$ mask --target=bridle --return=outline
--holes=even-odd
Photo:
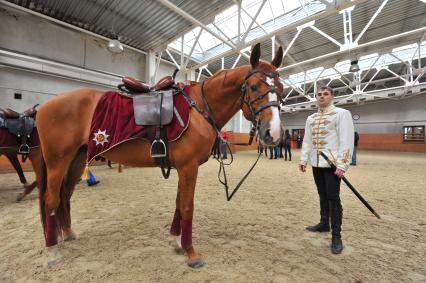
[[[256,69],[254,69],[249,71],[245,77],[244,82],[241,88],[240,105],[240,109],[243,110],[243,104],[245,103],[250,111],[252,126],[248,143],[231,143],[234,145],[239,145],[246,146],[251,145],[254,137],[258,129],[258,121],[259,123],[258,115],[264,110],[270,107],[277,107],[280,109],[279,99],[280,101],[280,95],[275,84],[270,84],[257,74],[260,73],[264,76],[271,79],[275,82],[279,75],[277,72],[266,72]],[[204,93],[204,86],[205,80],[201,84],[201,97],[206,110],[199,107],[194,100],[189,97],[183,90],[182,92],[190,105],[190,106],[195,108],[211,125],[215,131],[218,139],[222,139],[220,130],[215,121],[210,107]],[[225,187],[226,197],[227,201],[231,200],[233,196],[238,190],[242,184],[254,168],[258,161],[261,155],[260,152],[255,162],[231,192],[229,190],[224,165],[231,165],[233,158],[231,151],[231,162],[227,164],[224,164],[221,153],[220,154],[220,168],[218,174],[218,179]],[[262,94],[251,100],[250,100],[248,79],[253,76],[257,77],[260,81],[268,86],[268,89]],[[261,105],[256,110],[253,105],[270,93],[275,93],[279,100],[273,101],[269,101]],[[219,176],[223,173],[223,179]]]
[[[246,104],[250,112],[251,118],[250,120],[253,124],[257,124],[258,120],[257,119],[258,114],[264,110],[270,107],[278,107],[278,110],[280,110],[280,105],[279,100],[273,101],[269,101],[266,103],[261,105],[256,109],[254,109],[254,104],[258,101],[262,99],[270,93],[274,93],[278,96],[276,97],[280,99],[280,95],[275,84],[270,84],[261,77],[256,74],[260,73],[268,78],[271,78],[274,82],[280,75],[276,72],[265,72],[261,70],[254,69],[249,71],[245,78],[244,82],[241,88],[242,94],[240,98],[240,108],[242,109],[244,104]],[[262,94],[258,96],[252,100],[250,100],[249,91],[250,87],[248,84],[248,79],[253,76],[254,76],[260,80],[260,81],[268,86],[268,89]],[[258,91],[253,89],[252,89],[254,91]]]
[[[252,69],[245,75],[244,82],[241,88],[240,105],[240,109],[243,110],[243,105],[246,104],[249,110],[251,116],[249,120],[252,122],[252,128],[250,131],[249,143],[232,143],[236,145],[251,145],[258,128],[259,119],[257,117],[262,111],[270,107],[276,107],[280,110],[280,105],[279,101],[281,100],[280,95],[275,84],[270,84],[261,77],[257,75],[259,73],[266,77],[271,79],[275,82],[279,76],[279,72],[266,72],[256,69]],[[200,109],[193,100],[188,97],[187,98],[191,107],[194,107],[199,113],[203,115],[212,126],[220,139],[220,130],[215,121],[210,107],[204,93],[204,86],[205,80],[201,84],[201,96],[206,110]],[[257,77],[260,81],[268,86],[268,89],[262,94],[251,100],[250,100],[248,79],[253,76]],[[276,93],[278,100],[274,101],[269,101],[261,105],[256,110],[253,105],[270,93]]]

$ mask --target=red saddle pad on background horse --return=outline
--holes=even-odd
[[[97,105],[92,119],[88,144],[88,152],[87,161],[89,163],[96,157],[116,146],[127,141],[135,139],[147,139],[148,131],[146,126],[140,125],[136,125],[133,109],[133,99],[125,97],[114,91],[108,91],[102,96]],[[170,124],[165,126],[168,140],[172,142],[178,139],[186,129],[189,123],[189,104],[181,93],[173,96],[174,106],[177,110],[181,118],[183,126],[175,114]]]
[[[9,132],[10,131],[6,128],[0,127],[0,148],[11,148],[15,147],[18,148],[18,143],[17,136],[16,136]],[[27,143],[30,147],[30,149],[39,146],[39,142],[38,133],[35,127],[30,137],[31,138],[27,140]]]

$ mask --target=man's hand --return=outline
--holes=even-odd
[[[336,169],[336,170],[334,174],[340,178],[344,177],[345,171],[341,169],[337,168]]]
[[[306,165],[300,164],[299,165],[299,171],[304,172],[306,172]]]

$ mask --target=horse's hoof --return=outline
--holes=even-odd
[[[71,241],[76,240],[78,239],[77,235],[73,232],[72,232],[64,238],[64,241]]]
[[[198,258],[194,260],[188,260],[188,266],[190,266],[190,267],[195,269],[200,268],[203,266],[204,266],[204,261],[200,258]]]
[[[49,259],[47,264],[49,268],[51,268],[55,266],[62,261],[63,257],[62,255],[59,255],[54,258],[51,258]]]
[[[63,257],[63,256],[59,251],[56,245],[55,247],[48,248],[48,252],[49,256],[47,264],[49,268],[56,266],[56,265],[62,261]]]
[[[16,201],[16,202],[20,202],[21,201],[25,198],[26,194],[25,193],[21,193],[17,196]]]

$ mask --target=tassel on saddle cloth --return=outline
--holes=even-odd
[[[110,150],[118,145],[134,139],[143,139],[148,140],[148,129],[154,126],[137,125],[135,121],[133,104],[133,100],[125,97],[114,91],[110,91],[105,93],[99,101],[97,105],[92,119],[88,144],[88,150],[86,171],[94,158]],[[189,104],[180,92],[173,96],[174,105],[180,117],[173,116],[171,123],[164,126],[168,141],[172,142],[178,139],[186,129],[189,123]]]

